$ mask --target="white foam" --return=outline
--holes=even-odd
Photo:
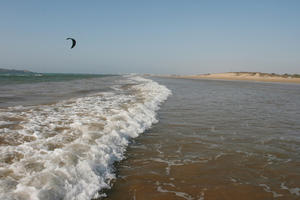
[[[160,182],[157,181],[156,183],[157,187],[157,191],[163,193],[172,193],[179,197],[180,197],[187,200],[193,200],[194,198],[188,194],[183,192],[176,191],[164,189],[163,190],[162,186],[159,185],[161,185]]]
[[[99,196],[98,190],[110,187],[110,181],[115,178],[112,164],[124,158],[124,153],[131,138],[135,138],[152,124],[157,122],[156,113],[161,102],[165,101],[171,93],[165,86],[160,85],[154,81],[135,76],[127,76],[127,82],[135,85],[128,88],[129,92],[125,93],[115,92],[110,92],[94,94],[90,96],[62,101],[52,105],[35,106],[27,107],[19,106],[0,110],[2,116],[8,115],[12,117],[21,117],[25,119],[18,124],[23,129],[0,129],[0,133],[12,138],[16,134],[20,137],[30,136],[32,138],[15,145],[0,146],[0,171],[7,171],[7,175],[0,179],[0,199],[45,200],[49,199],[84,200]],[[15,155],[9,161],[10,155]]]
[[[281,183],[280,188],[286,190],[287,190],[292,194],[298,196],[300,196],[300,188],[296,187],[297,188],[289,188],[284,184],[286,183]]]
[[[274,199],[275,198],[283,196],[282,194],[278,194],[277,192],[271,190],[271,189],[268,185],[264,184],[259,184],[259,186],[263,187],[263,189],[267,192],[273,193],[272,194]]]

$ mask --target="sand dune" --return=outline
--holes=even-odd
[[[227,73],[204,74],[197,75],[177,76],[171,76],[173,77],[180,78],[201,79],[211,79],[232,80],[237,80],[254,81],[275,82],[285,82],[296,83],[300,83],[300,79],[299,75],[289,75],[285,74],[285,75],[272,74],[256,72],[229,72]]]

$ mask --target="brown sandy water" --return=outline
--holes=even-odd
[[[134,140],[127,150],[126,159],[120,162],[116,168],[118,175],[106,199],[114,200],[119,199],[153,200],[164,199],[191,199],[212,200],[216,199],[227,200],[254,199],[258,200],[277,199],[300,199],[300,86],[291,84],[259,83],[232,81],[193,80],[155,78],[155,81],[165,85],[172,90],[173,95],[163,105],[158,113],[159,123]]]

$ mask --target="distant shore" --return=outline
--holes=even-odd
[[[232,80],[251,81],[274,82],[298,83],[300,83],[300,75],[294,74],[296,75],[285,74],[281,75],[272,73],[272,74],[268,73],[252,72],[229,72],[225,73],[219,73],[209,74],[189,75],[167,75],[163,77],[177,78],[194,79],[198,79],[227,80]]]
[[[36,74],[38,73],[27,70],[22,70],[10,69],[0,68],[0,75],[4,74],[7,75],[22,75],[26,74],[26,75],[30,74],[31,75]]]

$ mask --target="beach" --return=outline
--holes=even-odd
[[[40,76],[24,76],[0,77],[0,149],[0,199],[12,200],[16,199],[29,200],[37,199],[50,200],[56,199],[77,200],[161,200],[185,199],[190,200],[228,200],[244,200],[299,199],[300,195],[300,140],[299,136],[300,124],[300,88],[298,84],[290,84],[243,81],[152,77],[135,75],[98,75],[44,74]]]
[[[300,200],[300,0],[284,1],[196,1],[99,1],[1,1],[0,12],[1,19],[0,56],[0,200]]]
[[[300,83],[300,77],[296,77],[281,75],[267,73],[253,72],[229,72],[225,73],[214,73],[210,74],[190,75],[176,75],[166,76],[169,77],[177,78],[196,79],[210,79],[215,80],[213,79],[220,80],[232,80],[249,81],[268,82],[272,82],[293,83]]]

